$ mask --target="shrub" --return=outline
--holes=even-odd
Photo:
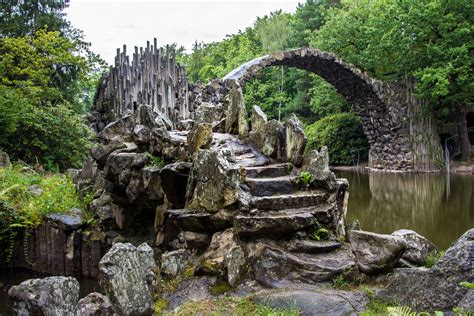
[[[3,145],[6,150],[13,158],[23,160],[29,163],[40,163],[44,165],[47,170],[52,170],[57,167],[61,170],[73,167],[79,167],[87,156],[92,145],[91,141],[92,133],[85,124],[82,117],[76,114],[65,105],[61,104],[54,106],[36,106],[29,104],[23,110],[16,129],[7,139]]]
[[[306,134],[308,138],[307,150],[318,149],[323,146],[327,146],[329,150],[330,163],[336,165],[348,165],[353,163],[351,150],[359,149],[368,147],[368,142],[363,132],[361,120],[352,112],[340,113],[328,116],[306,127]]]
[[[12,256],[14,242],[20,231],[28,232],[28,230],[35,227],[41,223],[44,216],[53,213],[64,213],[73,208],[83,207],[82,201],[78,198],[75,187],[71,180],[65,176],[56,174],[41,175],[22,165],[14,165],[7,168],[0,168],[0,244],[7,247],[7,259]]]

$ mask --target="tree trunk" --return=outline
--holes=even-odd
[[[470,144],[468,134],[466,115],[466,107],[464,106],[460,106],[457,110],[456,122],[459,136],[459,140],[461,152],[461,155],[460,160],[464,161],[470,158]]]

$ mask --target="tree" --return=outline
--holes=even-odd
[[[311,45],[326,50],[332,51],[345,60],[354,64],[381,79],[397,79],[408,75],[415,77],[418,81],[416,88],[417,95],[429,101],[429,109],[435,113],[439,120],[456,121],[461,142],[462,159],[468,158],[470,148],[468,140],[466,121],[466,108],[473,105],[473,90],[474,86],[473,73],[474,50],[473,21],[474,4],[470,1],[420,0],[350,0],[343,2],[341,8],[329,10],[325,25],[312,33]]]

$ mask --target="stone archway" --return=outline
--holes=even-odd
[[[333,54],[310,48],[302,48],[293,50],[278,52],[251,60],[235,69],[222,79],[227,80],[237,80],[242,87],[263,68],[280,65],[302,69],[312,72],[320,76],[334,86],[337,91],[351,104],[354,110],[362,119],[364,131],[370,144],[369,159],[369,166],[376,169],[408,171],[438,171],[442,158],[442,151],[436,130],[430,117],[425,117],[421,112],[421,102],[414,97],[412,92],[413,82],[408,82],[387,83],[371,78],[354,66],[346,63]]]

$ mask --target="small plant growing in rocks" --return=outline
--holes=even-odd
[[[309,188],[314,180],[313,176],[311,173],[304,171],[299,173],[298,178],[297,180],[299,184],[302,184],[305,188],[306,190],[309,189]]]

